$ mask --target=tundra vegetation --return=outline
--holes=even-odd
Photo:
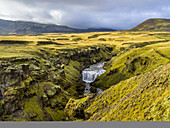
[[[62,121],[66,120],[85,121],[143,121],[170,121],[170,66],[170,32],[158,32],[136,31],[117,31],[115,32],[75,33],[66,34],[58,33],[52,33],[37,35],[16,35],[0,36],[0,91],[1,95],[0,108],[0,114],[1,120],[10,121]],[[106,61],[104,68],[106,72],[97,78],[97,79],[92,85],[92,93],[87,95],[83,95],[84,88],[85,88],[81,79],[81,73],[83,69],[88,67],[92,64]],[[95,91],[97,87],[104,89],[103,93],[96,95]]]

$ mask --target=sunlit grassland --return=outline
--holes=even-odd
[[[119,49],[122,47],[127,47],[133,44],[134,43],[141,43],[145,42],[149,43],[154,41],[159,43],[159,40],[161,44],[157,45],[157,44],[152,45],[156,48],[169,56],[169,43],[165,43],[170,40],[169,36],[170,32],[137,32],[121,31],[117,31],[115,32],[103,32],[83,33],[69,33],[71,34],[65,33],[52,33],[37,35],[18,35],[0,36],[0,58],[22,57],[33,57],[34,55],[32,53],[44,48],[47,49],[54,51],[57,49],[68,49],[80,47],[97,45],[99,44],[116,45],[116,48]],[[15,41],[23,41],[27,42],[23,44],[19,44],[15,43]],[[10,43],[10,44],[3,43],[3,41],[14,41],[14,43]],[[44,44],[39,45],[39,41],[44,41],[48,43]],[[49,44],[52,42],[54,44]],[[163,46],[166,45],[168,46]]]
[[[22,71],[21,68],[28,67],[28,73],[23,72],[25,78],[21,81],[21,86],[16,86],[16,88],[10,88],[16,92],[21,88],[25,94],[20,96],[25,97],[23,111],[16,113],[20,113],[19,118],[14,115],[3,115],[8,120],[21,121],[30,120],[46,120],[46,112],[50,115],[53,120],[65,120],[66,113],[63,110],[70,96],[73,98],[81,98],[84,89],[80,80],[81,78],[81,71],[88,65],[99,62],[105,61],[107,62],[104,66],[106,72],[97,78],[91,85],[94,89],[99,88],[105,90],[102,94],[97,96],[93,99],[86,97],[79,100],[75,100],[74,107],[72,104],[70,109],[68,108],[70,115],[68,116],[74,115],[74,111],[79,112],[77,108],[86,113],[89,121],[99,120],[104,121],[120,120],[125,121],[129,121],[162,120],[169,120],[167,107],[168,103],[168,84],[170,61],[170,32],[147,32],[143,31],[139,32],[127,31],[118,31],[114,32],[105,32],[83,33],[52,33],[37,35],[18,35],[0,36],[0,62],[7,67],[0,73],[5,76],[3,78],[8,77],[6,72],[10,71],[9,73],[16,70]],[[54,91],[53,88],[60,88],[65,89],[60,93],[56,92],[53,96]],[[49,96],[48,103],[43,104],[44,100],[39,99],[48,98]],[[13,77],[9,76],[11,80],[10,85],[14,85]],[[12,94],[6,96],[20,97],[12,93]],[[149,111],[151,116],[145,116],[149,113]],[[161,114],[166,110],[165,115]],[[12,66],[8,66],[8,61]],[[154,117],[156,112],[158,117]],[[86,102],[87,100],[91,99],[90,102]],[[80,118],[79,121],[85,120]],[[9,89],[7,94],[11,92]],[[160,106],[160,101],[163,109]],[[87,107],[86,109],[81,106]],[[112,47],[106,47],[110,45]],[[47,90],[50,90],[47,94]]]

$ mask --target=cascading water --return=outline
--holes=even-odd
[[[90,88],[90,83],[94,82],[97,77],[106,72],[107,71],[103,69],[103,67],[105,63],[106,62],[103,62],[99,63],[92,65],[88,68],[84,69],[82,72],[82,80],[86,83],[85,86],[84,94],[88,94],[92,92],[90,90],[91,86]],[[97,89],[97,94],[103,93],[101,92],[104,90],[97,88]]]

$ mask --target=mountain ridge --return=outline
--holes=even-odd
[[[39,23],[27,21],[13,21],[0,19],[0,34],[25,34],[34,34],[51,33],[76,33],[93,32],[98,32],[111,31],[115,31],[117,30],[106,28],[91,28],[85,29],[73,28],[66,26],[62,25],[48,24]]]

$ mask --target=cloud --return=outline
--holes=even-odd
[[[168,0],[112,0],[0,0],[0,19],[17,20],[22,20],[38,22],[43,23],[50,23],[54,24],[65,25],[78,28],[101,27],[117,29],[128,29],[132,27],[149,18],[170,18],[170,1]]]

